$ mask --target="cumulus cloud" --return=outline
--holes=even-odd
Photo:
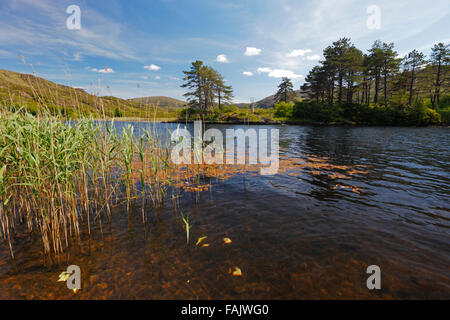
[[[222,63],[228,63],[229,61],[226,55],[225,54],[221,54],[217,56],[216,61]]]
[[[246,50],[244,54],[246,56],[253,56],[260,55],[262,50],[254,47],[246,47]]]
[[[161,77],[159,76],[155,76],[156,81],[157,80],[161,79]]]
[[[157,71],[161,69],[161,67],[154,64],[150,64],[152,65],[144,66],[145,69],[152,71]]]
[[[293,50],[289,53],[286,55],[289,57],[296,57],[303,56],[307,53],[311,53],[313,51],[309,49],[296,49],[298,50]]]
[[[246,76],[253,76],[253,73],[248,71],[244,71],[242,74]]]
[[[258,72],[263,73],[267,73],[268,76],[274,78],[281,78],[286,77],[291,79],[295,79],[303,77],[303,75],[297,74],[290,70],[280,69],[273,69],[265,67],[266,68],[258,68]]]

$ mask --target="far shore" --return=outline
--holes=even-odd
[[[203,123],[208,124],[238,125],[302,125],[325,126],[349,126],[376,127],[450,127],[446,124],[438,125],[418,126],[406,125],[376,125],[364,123],[340,122],[331,122],[327,123],[323,122],[319,122],[308,120],[278,120],[256,121],[235,120],[233,121],[212,121],[204,120]],[[144,122],[167,123],[184,124],[189,123],[193,123],[197,120],[182,120],[171,118],[144,118],[124,117],[119,118],[111,118],[107,119],[108,121],[123,122]],[[94,120],[101,121],[105,120],[100,118]]]

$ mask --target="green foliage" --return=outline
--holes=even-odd
[[[119,107],[116,107],[114,110],[114,117],[118,117],[119,118],[123,116],[123,114]]]
[[[297,120],[307,120],[311,122],[324,123],[346,123],[376,125],[415,125],[419,126],[432,125],[436,125],[442,122],[440,114],[434,110],[425,106],[423,101],[419,101],[411,107],[400,104],[392,104],[388,106],[382,105],[374,105],[370,106],[355,104],[346,104],[340,107],[336,105],[332,106],[313,102],[298,102],[294,105],[293,118]]]
[[[290,101],[294,98],[295,94],[293,87],[293,85],[290,79],[286,77],[283,77],[281,83],[279,84],[277,93],[275,95],[275,101],[278,102],[282,102],[282,101],[286,102],[286,103]]]
[[[287,103],[283,101],[274,105],[274,116],[278,118],[288,118],[292,117],[293,113],[293,104],[291,103]]]
[[[220,106],[225,102],[226,103],[230,102],[233,96],[232,91],[233,91],[231,86],[225,84],[225,80],[221,74],[211,67],[204,65],[202,61],[196,61],[191,64],[190,70],[182,72],[185,74],[185,83],[180,86],[188,90],[190,90],[183,95],[186,97],[190,107],[194,107],[199,109],[206,114],[214,108],[216,99],[217,99],[217,105]]]

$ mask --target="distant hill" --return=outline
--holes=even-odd
[[[55,83],[33,75],[14,72],[6,70],[0,70],[0,108],[11,107],[15,109],[22,107],[26,107],[30,112],[34,113],[39,109],[44,107],[55,114],[61,114],[73,117],[77,117],[81,115],[99,117],[103,116],[103,111],[107,117],[111,117],[120,115],[124,117],[130,117],[153,118],[155,115],[155,106],[151,104],[145,104],[130,100],[105,96],[101,97],[87,93],[85,90]],[[156,117],[161,118],[172,118],[176,117],[176,110],[181,102],[172,105],[160,103],[160,106],[156,110]],[[175,102],[180,100],[173,99]]]
[[[148,104],[157,105],[160,107],[171,107],[180,108],[184,107],[187,103],[184,101],[164,96],[148,96],[150,97],[145,97],[129,99],[129,101],[138,102],[136,103],[144,104]]]
[[[260,108],[265,109],[273,107],[275,103],[275,95],[272,95],[267,97],[256,102],[255,103],[255,108]],[[303,98],[305,97],[305,93],[300,90],[296,90],[296,98]],[[246,103],[244,103],[234,104],[238,107],[250,106],[250,102]]]

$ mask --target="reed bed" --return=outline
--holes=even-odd
[[[155,207],[160,206],[171,183],[171,168],[169,164],[169,147],[156,138],[154,132],[146,132],[138,138],[131,125],[118,134],[113,123],[81,119],[74,122],[66,122],[47,116],[34,116],[22,110],[14,113],[3,112],[0,116],[0,235],[7,243],[12,257],[14,257],[13,243],[17,224],[26,224],[29,232],[40,232],[45,253],[61,253],[74,241],[80,240],[80,224],[85,222],[90,234],[92,222],[101,221],[102,215],[111,215],[111,207],[123,201],[127,201],[127,210],[138,193],[144,199],[142,212],[144,221],[145,198],[149,197]],[[135,178],[136,174],[141,178],[139,188]]]

